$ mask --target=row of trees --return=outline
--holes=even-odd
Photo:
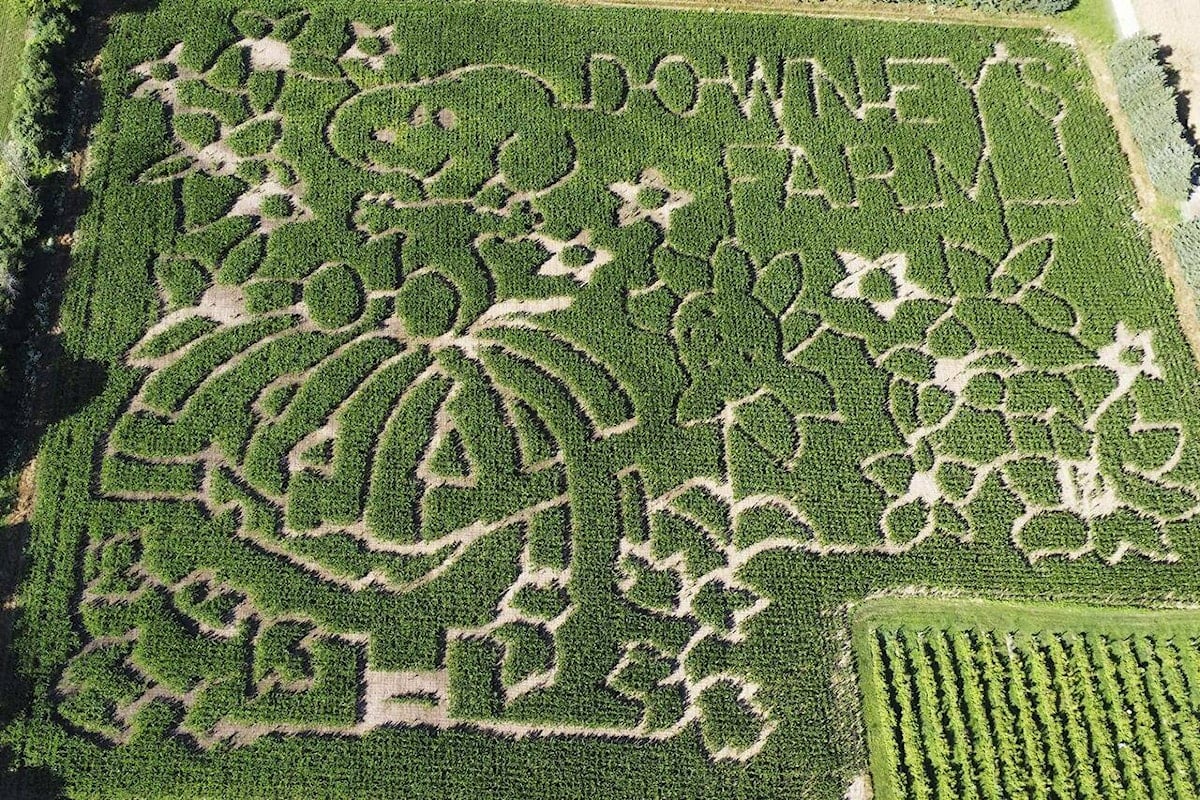
[[[1146,160],[1151,179],[1157,191],[1168,199],[1178,202],[1186,201],[1195,188],[1200,171],[1195,141],[1180,114],[1175,87],[1171,85],[1158,43],[1150,37],[1142,36],[1123,40],[1112,47],[1108,58],[1117,83],[1120,102],[1131,122],[1135,138]],[[1185,218],[1174,230],[1174,243],[1187,283],[1195,290],[1200,290],[1200,220]]]
[[[12,113],[6,139],[0,146],[0,330],[4,329],[12,305],[18,293],[21,278],[40,231],[41,197],[44,180],[58,168],[59,162],[51,154],[60,99],[59,72],[64,47],[74,30],[73,16],[80,9],[77,0],[26,0],[30,20],[20,74],[12,95]],[[0,390],[5,387],[9,378],[5,373],[6,354],[0,349]],[[8,420],[0,418],[0,428],[7,424]]]
[[[1191,190],[1197,163],[1195,148],[1180,118],[1175,88],[1171,84],[1161,57],[1160,45],[1150,36],[1124,38],[1113,46],[1109,53],[1109,63],[1113,72],[1121,105],[1130,120],[1134,136],[1145,158],[1152,183],[1161,195],[1173,201],[1185,201]]]

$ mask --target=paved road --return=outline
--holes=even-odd
[[[1139,32],[1139,26],[1132,0],[1110,0],[1120,37],[1125,38],[1132,36]]]

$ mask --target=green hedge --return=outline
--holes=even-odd
[[[1194,290],[1200,291],[1200,220],[1195,219],[1182,222],[1176,229],[1174,235],[1174,243],[1177,255],[1180,262],[1185,279]]]
[[[42,208],[42,192],[46,178],[57,169],[58,163],[50,153],[55,131],[60,96],[57,63],[74,31],[72,16],[80,7],[71,0],[34,1],[27,3],[30,21],[29,35],[22,58],[21,72],[14,89],[8,135],[0,155],[0,331],[6,330],[10,311],[19,294],[21,277],[39,234]],[[8,389],[9,377],[4,373],[8,358],[0,343],[0,390]],[[0,417],[0,431],[9,423],[8,419]]]
[[[1197,166],[1196,151],[1179,116],[1175,89],[1170,85],[1158,43],[1149,37],[1141,36],[1121,40],[1110,49],[1108,61],[1116,82],[1120,104],[1130,121],[1134,137],[1145,159],[1152,183],[1161,195],[1173,201],[1187,200]]]

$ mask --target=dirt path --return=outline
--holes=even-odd
[[[29,521],[32,515],[34,503],[35,489],[36,460],[31,460],[22,470],[20,474],[14,503],[7,517],[0,517],[0,524],[17,525],[23,524]]]

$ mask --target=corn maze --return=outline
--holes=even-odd
[[[1198,379],[1165,280],[1135,220],[1128,168],[1077,50],[1041,31],[505,5],[234,6],[167,0],[116,19],[103,58],[104,111],[91,147],[90,199],[63,307],[63,340],[75,359],[102,365],[103,380],[44,444],[23,665],[35,698],[22,757],[30,764],[67,760],[79,794],[151,796],[167,790],[254,797],[269,764],[291,765],[272,796],[390,790],[406,797],[472,796],[484,781],[504,795],[645,797],[648,784],[682,796],[840,796],[865,759],[856,701],[835,690],[847,634],[832,611],[847,601],[900,586],[1138,598],[1199,591],[1200,419],[1192,400]],[[930,688],[966,653],[1053,683],[1079,646],[1107,654],[1087,716],[1103,716],[1133,664],[1157,657],[1163,682],[1134,697],[1136,737],[1156,737],[1156,714],[1183,712],[1183,689],[1152,637],[1133,642],[886,630],[871,644],[895,694],[897,737],[949,699]],[[898,797],[960,798],[960,717],[919,740],[898,739]],[[1059,769],[1084,722],[1067,711],[1043,750],[1027,752],[1061,796],[1112,797],[1104,783],[1070,785]],[[1136,771],[1109,741],[1093,778],[1129,786]],[[1170,732],[1164,757],[1193,763],[1191,722]],[[1006,772],[970,791],[1007,797]],[[1036,695],[1010,713],[1050,714]],[[999,689],[958,674],[966,693]]]

